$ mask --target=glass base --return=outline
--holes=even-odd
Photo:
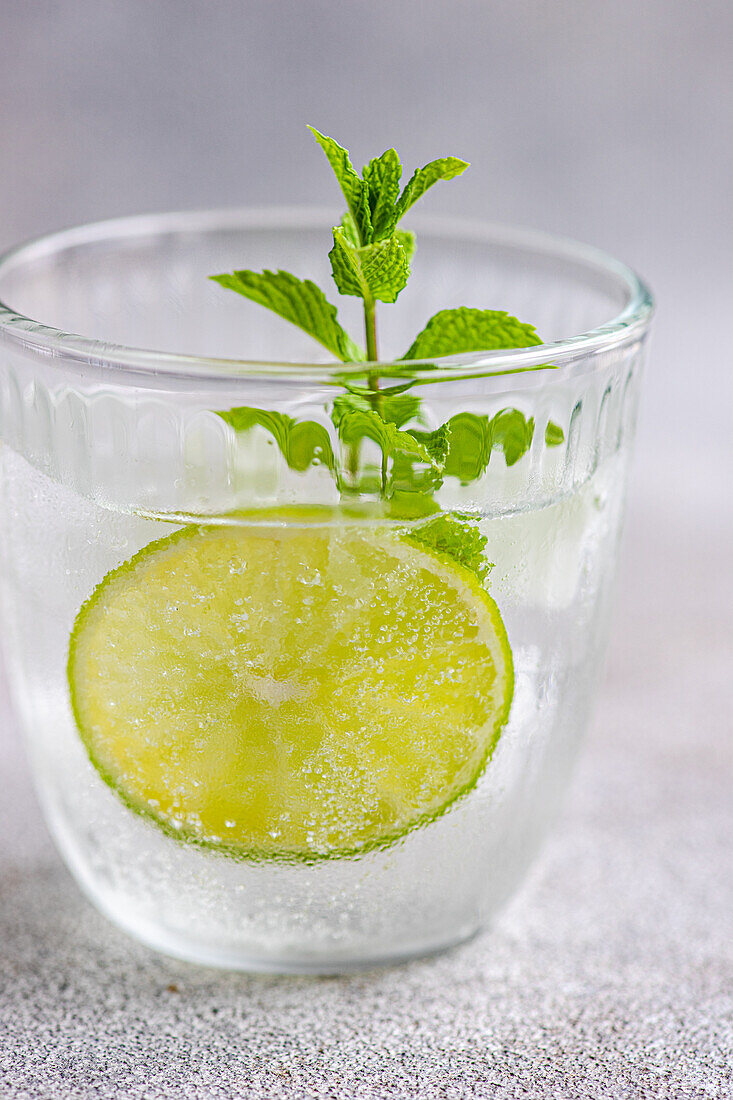
[[[404,964],[411,961],[440,954],[474,939],[485,927],[471,924],[456,930],[451,935],[424,942],[419,941],[390,950],[363,951],[318,949],[311,952],[288,949],[275,953],[243,945],[237,948],[227,945],[221,947],[165,929],[135,914],[125,912],[82,879],[76,878],[84,894],[110,922],[145,946],[163,955],[192,964],[237,972],[294,975],[333,976],[356,971]]]
[[[160,928],[118,912],[113,912],[98,898],[94,898],[95,905],[110,921],[147,947],[166,956],[197,965],[238,972],[291,975],[333,976],[363,970],[404,964],[414,960],[441,954],[475,938],[483,929],[479,927],[468,927],[445,939],[402,947],[394,951],[376,951],[372,954],[326,953],[319,951],[308,953],[285,952],[277,956],[244,949],[236,950],[229,947],[221,948],[174,934],[162,933]]]
[[[354,971],[404,964],[412,960],[439,954],[471,940],[488,926],[488,919],[477,920],[475,911],[466,922],[454,921],[433,935],[409,937],[402,927],[400,936],[389,945],[383,931],[379,935],[352,937],[348,943],[321,939],[311,948],[302,942],[308,940],[305,932],[297,946],[292,943],[267,946],[243,935],[238,942],[219,942],[196,933],[167,925],[157,916],[153,919],[129,904],[117,890],[106,888],[100,876],[95,873],[58,817],[46,802],[47,816],[63,859],[83,894],[111,923],[145,946],[166,956],[197,965],[232,971],[256,973],[333,976]]]

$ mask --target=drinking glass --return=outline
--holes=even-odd
[[[0,260],[0,445],[2,631],[7,669],[43,812],[63,857],[83,890],[110,919],[153,948],[196,962],[249,970],[329,972],[432,952],[466,939],[488,923],[518,885],[557,809],[596,686],[605,641],[640,375],[652,309],[649,291],[628,268],[592,248],[529,231],[419,218],[414,274],[395,307],[380,307],[381,362],[336,364],[297,328],[206,278],[233,269],[283,268],[327,288],[330,215],[318,210],[196,212],[128,218],[60,232],[17,248]],[[536,326],[544,345],[417,361],[398,359],[435,311],[458,306],[500,309]],[[344,326],[358,333],[360,304],[352,298],[338,304]]]

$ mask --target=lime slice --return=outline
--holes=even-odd
[[[105,577],[79,612],[71,637],[68,670],[73,712],[89,756],[103,778],[129,806],[179,838],[248,858],[312,859],[352,855],[393,842],[412,828],[433,820],[476,783],[505,724],[513,692],[512,654],[498,609],[473,572],[388,530],[284,525],[267,527],[187,527],[150,545]]]

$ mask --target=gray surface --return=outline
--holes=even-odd
[[[4,1097],[330,1097],[624,1097],[725,1098],[733,1096],[733,744],[728,680],[733,659],[733,516],[714,521],[702,514],[686,531],[639,486],[625,549],[611,658],[597,714],[564,817],[526,886],[490,933],[440,958],[340,979],[292,979],[229,975],[165,960],[127,940],[90,909],[60,865],[41,823],[15,736],[0,739],[0,763],[10,797],[0,804],[0,828],[7,839],[0,864],[0,1094]]]
[[[302,126],[311,121],[351,145],[360,160],[393,142],[410,165],[450,151],[472,160],[471,173],[425,200],[425,209],[520,222],[579,237],[616,252],[647,275],[660,300],[609,672],[567,812],[528,884],[492,933],[441,959],[340,980],[298,981],[222,975],[155,958],[112,929],[86,905],[60,865],[38,815],[12,722],[3,708],[0,751],[0,1097],[447,1097],[728,1097],[733,1095],[733,751],[732,724],[733,514],[718,514],[730,497],[732,373],[726,327],[733,291],[730,185],[733,168],[733,7],[728,0],[555,0],[489,4],[484,0],[277,0],[8,0],[0,23],[0,245],[76,222],[146,210],[219,204],[324,201],[327,176]]]

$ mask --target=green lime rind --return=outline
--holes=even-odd
[[[124,777],[106,764],[97,748],[97,739],[86,718],[84,679],[79,673],[80,652],[90,626],[109,603],[111,594],[122,591],[135,579],[138,569],[188,540],[210,538],[212,530],[210,526],[189,525],[147,545],[127,561],[107,574],[80,608],[70,638],[67,672],[72,712],[88,757],[99,775],[129,809],[152,823],[167,836],[179,842],[241,861],[313,864],[328,860],[353,858],[390,847],[415,830],[436,821],[475,788],[493,754],[509,715],[514,691],[514,669],[508,638],[498,607],[474,573],[445,555],[420,545],[418,552],[422,557],[431,559],[480,605],[503,660],[501,705],[493,712],[491,727],[484,730],[483,752],[467,780],[449,789],[445,802],[424,812],[417,813],[397,828],[382,831],[353,843],[342,844],[323,850],[287,847],[266,850],[204,835],[184,824],[174,824],[146,800],[130,793]],[[410,543],[408,535],[398,542]]]

